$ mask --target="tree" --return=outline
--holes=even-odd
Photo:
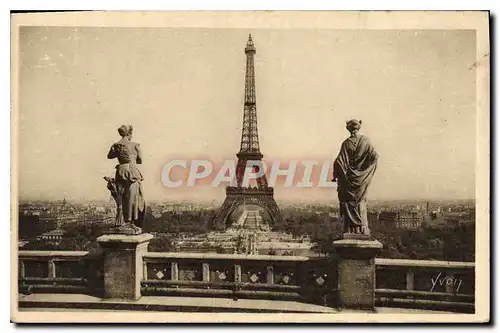
[[[220,246],[222,245],[217,245],[215,248],[216,253],[222,254],[226,252],[224,247]]]

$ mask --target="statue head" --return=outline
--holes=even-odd
[[[133,127],[131,126],[123,125],[118,128],[118,132],[121,137],[126,138],[124,137],[131,139],[133,130]]]
[[[346,129],[352,134],[354,134],[358,132],[361,127],[362,122],[361,120],[357,120],[353,119],[346,122]]]

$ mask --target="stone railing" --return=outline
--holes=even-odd
[[[335,302],[336,280],[336,267],[332,259],[293,256],[218,254],[174,253],[162,253],[148,252],[143,257],[143,278],[141,282],[141,295],[179,295],[240,298],[259,298],[263,299],[302,300],[333,306]]]
[[[392,259],[376,258],[376,305],[381,306],[386,306],[404,308],[419,308],[431,310],[448,310],[461,312],[474,313],[475,307],[475,262],[461,262],[421,260]]]
[[[333,257],[316,257],[190,253],[147,252],[147,245],[152,236],[144,234],[135,236],[107,235],[99,239],[102,251],[94,254],[76,251],[19,251],[19,290],[20,294],[39,293],[77,293],[94,295],[98,297],[135,300],[143,296],[187,296],[292,300],[338,308],[355,308],[373,311],[375,306],[407,308],[420,308],[430,310],[448,310],[460,312],[474,312],[474,285],[475,281],[474,263],[373,258],[373,247],[378,246],[369,242],[360,247],[356,241],[343,240]]]
[[[76,293],[99,294],[102,292],[102,284],[103,280],[102,273],[102,257],[98,255],[92,255],[85,251],[19,251],[18,264],[18,284],[20,293],[33,293],[40,292],[63,293]]]

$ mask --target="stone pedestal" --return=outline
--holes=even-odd
[[[143,272],[142,261],[142,256],[147,250],[148,243],[154,237],[150,234],[130,235],[108,234],[98,238],[98,242],[102,248],[104,253],[104,282],[105,298],[137,299],[141,297],[140,290],[140,284]]]
[[[130,235],[138,235],[142,234],[142,228],[138,227],[132,223],[125,223],[127,224],[122,224],[118,226],[116,226],[110,229],[109,233],[111,234]]]
[[[358,239],[343,239],[334,241],[333,245],[338,258],[338,299],[340,308],[360,309],[374,311],[375,307],[375,258],[382,248],[382,244],[376,240]]]

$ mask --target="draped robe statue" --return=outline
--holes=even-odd
[[[337,181],[338,198],[340,203],[340,216],[344,223],[344,234],[352,234],[370,236],[370,231],[368,225],[366,199],[366,195],[368,187],[376,170],[377,165],[378,155],[374,148],[366,136],[357,133],[361,126],[361,121],[353,120],[347,122],[346,128],[350,131],[351,136],[343,142],[339,154],[334,163],[334,172],[333,181]]]
[[[122,139],[112,145],[108,154],[108,159],[112,159],[117,158],[119,163],[116,167],[115,178],[104,177],[108,183],[107,186],[116,202],[117,208],[117,212],[115,226],[115,233],[138,234],[142,232],[140,227],[144,219],[146,208],[142,185],[143,177],[137,165],[142,163],[141,153],[139,144],[131,141],[132,133],[132,126],[123,125],[117,130],[122,137]]]

